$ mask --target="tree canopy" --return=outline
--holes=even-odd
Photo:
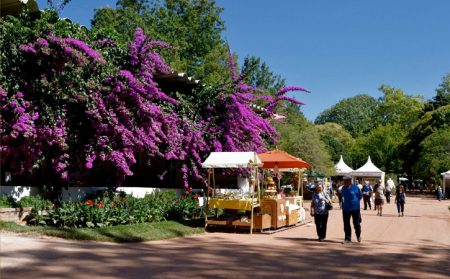
[[[363,94],[341,100],[330,108],[321,113],[315,120],[315,124],[323,124],[327,122],[333,122],[339,124],[347,130],[354,138],[367,133],[376,126],[376,121],[374,121],[377,117],[376,110],[378,103],[373,97]]]

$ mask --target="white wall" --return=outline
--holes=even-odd
[[[91,187],[71,187],[62,190],[62,201],[79,201],[85,199],[87,195],[94,193],[98,191],[103,191],[107,189],[107,187]],[[0,194],[13,196],[15,200],[19,200],[25,196],[36,195],[39,193],[39,187],[29,186],[0,186]],[[154,192],[155,190],[166,191],[171,190],[175,191],[179,198],[185,191],[184,189],[173,189],[141,187],[120,187],[116,190],[122,191],[135,197],[140,198],[145,197],[145,194]]]

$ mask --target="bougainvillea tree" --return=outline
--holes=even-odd
[[[96,167],[108,167],[117,184],[121,183],[126,176],[132,175],[131,166],[136,163],[136,155],[143,152],[147,157],[179,162],[185,186],[192,179],[203,180],[199,164],[212,151],[263,151],[269,142],[275,142],[278,134],[268,121],[280,104],[285,101],[297,101],[284,95],[291,90],[307,90],[297,87],[285,87],[274,96],[255,97],[258,89],[242,83],[245,73],[238,76],[235,64],[230,55],[231,82],[216,88],[206,86],[186,97],[177,93],[171,96],[161,91],[155,79],[155,75],[168,73],[171,69],[159,55],[159,50],[170,48],[168,44],[150,39],[140,28],[136,29],[134,39],[129,46],[118,46],[113,40],[102,38],[73,26],[63,32],[54,27],[61,23],[56,17],[42,25],[45,20],[45,12],[37,31],[16,19],[3,25],[1,31],[9,36],[0,44],[3,55],[11,55],[9,60],[2,59],[0,94],[2,110],[1,121],[1,165],[16,174],[42,168],[53,173],[58,180],[76,183],[83,180],[84,173]],[[262,114],[255,113],[252,106],[256,98],[266,102],[266,111]],[[13,35],[18,30],[29,30],[17,36]],[[26,25],[27,29],[17,29],[19,24]]]

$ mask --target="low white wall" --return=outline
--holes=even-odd
[[[95,193],[98,191],[103,191],[107,189],[107,187],[97,187],[93,186],[91,187],[70,187],[66,190],[67,189],[62,189],[62,197],[61,197],[63,201],[79,201],[85,199],[87,195]],[[17,201],[26,196],[35,195],[39,194],[39,187],[31,186],[0,186],[0,194],[5,195],[12,196]],[[147,194],[149,194],[157,190],[164,191],[173,190],[178,197],[185,193],[184,189],[157,188],[141,187],[119,187],[116,191],[122,191],[135,197],[139,198],[143,198]]]
[[[4,195],[11,196],[17,201],[26,196],[35,195],[38,193],[38,187],[24,186],[2,186],[4,185],[0,186],[0,195]]]

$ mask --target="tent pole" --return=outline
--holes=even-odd
[[[213,186],[214,192],[213,190],[212,197],[215,197],[216,188],[215,181],[215,174],[214,170],[216,169],[212,168],[212,172]]]
[[[251,208],[250,225],[250,234],[252,234],[253,230],[253,225],[254,219],[253,221],[254,205],[254,189],[256,186],[256,182],[255,180],[255,184],[251,186]],[[255,173],[254,177],[257,179],[257,167],[254,167],[253,170]],[[256,158],[256,155],[255,156]]]
[[[303,171],[300,176],[301,193],[302,198],[301,202],[301,206],[303,209],[303,202],[304,198],[303,187],[304,189],[303,184]]]
[[[206,199],[205,212],[204,210],[205,218],[205,230],[207,227],[208,218],[209,206],[209,197],[211,174],[210,170],[208,172],[208,181],[207,186]]]

